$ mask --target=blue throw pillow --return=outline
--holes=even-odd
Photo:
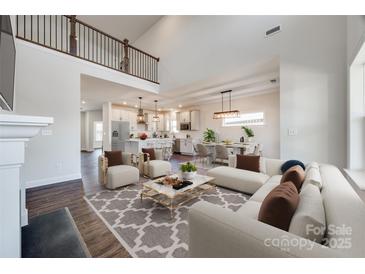
[[[286,161],[283,165],[282,163],[281,170],[283,174],[290,168],[297,165],[301,166],[303,169],[304,170],[305,170],[305,166],[301,161],[295,160],[290,160]]]

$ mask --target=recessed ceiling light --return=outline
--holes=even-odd
[[[138,105],[134,105],[135,108],[138,108]]]
[[[123,101],[123,105],[126,105],[128,103],[125,101]]]
[[[158,111],[161,111],[161,108],[158,108]]]
[[[177,106],[180,108],[182,108],[182,105],[180,104]]]
[[[86,101],[82,100],[81,102],[82,104],[86,104]]]

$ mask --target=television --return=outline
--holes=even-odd
[[[12,29],[10,15],[0,15],[0,109],[6,110],[13,111],[14,101],[14,89],[15,67],[15,44]]]

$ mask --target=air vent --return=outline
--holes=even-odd
[[[279,25],[277,26],[276,26],[270,29],[265,32],[265,37],[269,37],[278,33],[281,31],[281,26]]]

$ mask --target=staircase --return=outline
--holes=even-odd
[[[122,41],[77,19],[76,16],[56,15],[16,15],[16,37],[23,40],[84,60],[143,79],[158,84],[158,66],[159,58],[153,56],[145,52],[130,45],[126,38]]]

